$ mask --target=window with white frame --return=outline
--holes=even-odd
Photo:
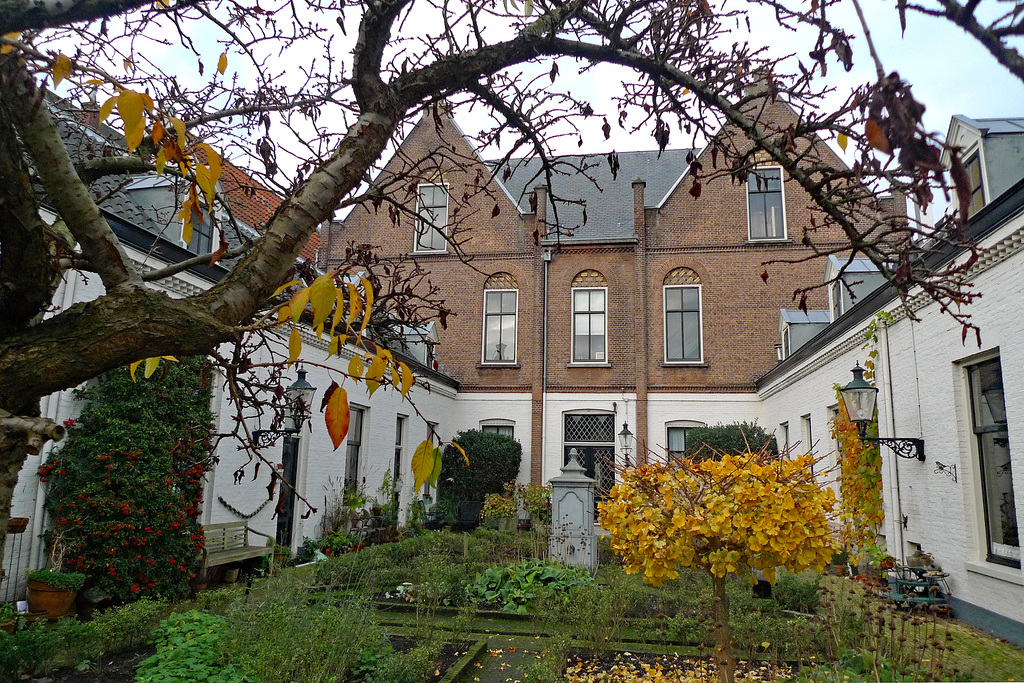
[[[363,432],[363,427],[365,412],[364,408],[352,405],[350,409],[350,422],[346,445],[346,457],[345,484],[347,488],[359,487],[360,479],[360,461]]]
[[[507,436],[510,438],[515,438],[515,422],[504,420],[490,420],[481,423],[480,430],[485,433],[492,433]]]
[[[679,462],[684,458],[687,446],[687,437],[690,431],[695,428],[706,426],[702,422],[686,420],[678,420],[666,423],[666,449],[670,462]]]
[[[965,166],[969,182],[970,192],[970,202],[968,208],[967,215],[971,216],[985,206],[985,200],[983,186],[980,154],[976,152],[966,163]]]
[[[987,561],[1016,567],[1021,567],[1021,558],[1016,506],[1011,470],[1011,460],[1000,359],[995,357],[967,367],[971,403],[972,429],[976,439],[987,547]]]
[[[788,452],[789,446],[789,428],[788,421],[780,424],[776,437],[780,455]]]
[[[407,420],[407,416],[401,415],[396,415],[396,430],[394,459],[392,473],[392,479],[394,483],[394,501],[397,505],[400,488],[401,475],[404,470],[403,464],[406,426]]]
[[[448,223],[448,193],[447,186],[436,184],[427,184],[418,186],[416,233],[415,251],[446,251],[447,243],[443,233]]]
[[[702,357],[701,289],[699,285],[664,287],[665,343],[665,361],[670,362],[700,362]]]
[[[607,362],[606,318],[607,314],[606,299],[608,290],[604,288],[581,289],[572,289],[573,320],[572,325],[572,362]]]
[[[485,290],[484,295],[483,338],[483,363],[516,363],[516,347],[518,292],[514,290]]]
[[[765,240],[784,239],[786,235],[783,204],[782,171],[780,167],[772,168],[757,168],[749,173],[747,183],[749,239],[754,240]]]
[[[194,207],[191,212],[191,223],[192,231],[190,239],[185,246],[191,252],[197,254],[207,254],[213,251],[214,228],[213,219],[208,210],[204,210],[201,217]],[[182,238],[184,235],[184,225],[182,225]]]
[[[437,423],[427,421],[427,429],[426,440],[436,446],[439,442],[439,437],[437,433],[438,425]],[[423,483],[423,493],[428,496],[431,495],[431,487],[429,483]]]

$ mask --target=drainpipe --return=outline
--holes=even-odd
[[[542,255],[544,263],[543,292],[542,331],[542,394],[541,399],[542,403],[541,420],[541,462],[543,467],[543,455],[545,446],[546,430],[547,381],[548,365],[548,305],[549,271],[554,251],[550,248],[546,248]],[[539,483],[543,483],[543,473]]]
[[[899,456],[891,458],[893,475],[890,481],[890,495],[893,502],[894,524],[894,538],[898,551],[898,558],[901,564],[905,564],[905,555],[902,519],[903,519],[899,483]],[[883,386],[888,398],[888,411],[889,434],[895,436],[894,397],[890,348],[888,329],[888,322],[883,321],[882,329],[885,343],[885,374],[883,380]]]

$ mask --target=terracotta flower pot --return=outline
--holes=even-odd
[[[59,589],[37,580],[28,580],[28,597],[29,607],[32,612],[40,611],[45,612],[48,618],[54,619],[69,616],[76,614],[75,607],[76,590]]]

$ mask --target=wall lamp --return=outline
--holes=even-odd
[[[629,456],[631,451],[631,444],[633,433],[628,428],[628,423],[624,422],[624,425],[622,429],[618,434],[621,449],[624,455],[625,464],[628,469],[630,466]]]
[[[855,378],[840,390],[850,420],[857,425],[859,438],[864,442],[885,445],[899,457],[924,461],[925,457],[923,440],[918,438],[884,438],[866,437],[866,427],[873,419],[878,390],[863,379],[864,369],[858,364],[851,370]]]
[[[268,447],[276,441],[280,435],[291,436],[298,434],[311,412],[310,408],[313,396],[317,389],[306,380],[306,371],[300,367],[297,371],[298,379],[285,389],[285,411],[283,429],[256,430],[252,432],[254,445],[258,448]]]

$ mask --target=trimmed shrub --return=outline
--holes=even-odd
[[[522,448],[519,442],[508,436],[474,430],[469,430],[458,434],[453,440],[461,445],[469,459],[469,466],[466,466],[463,455],[450,444],[443,450],[442,467],[438,481],[441,498],[453,498],[458,501],[483,501],[486,494],[499,494],[503,492],[504,483],[515,480],[519,473],[522,457]]]
[[[739,422],[727,425],[721,424],[709,427],[696,427],[689,430],[686,436],[686,457],[699,459],[714,457],[714,453],[725,454],[738,454],[748,452],[757,452],[764,448],[774,455],[778,455],[778,447],[774,435],[755,423]]]
[[[198,550],[204,540],[197,518],[201,507],[203,478],[210,454],[210,392],[201,374],[202,358],[162,363],[157,373],[146,380],[138,370],[135,383],[125,368],[104,375],[96,387],[79,393],[89,403],[78,420],[69,427],[67,443],[40,468],[40,477],[51,482],[47,503],[56,530],[53,538],[62,546],[64,570],[85,573],[88,585],[119,602],[143,596],[184,597],[188,592]]]

